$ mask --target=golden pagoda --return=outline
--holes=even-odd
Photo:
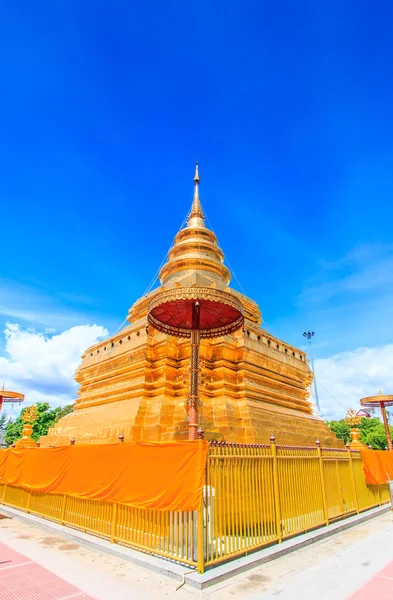
[[[187,408],[190,373],[190,345],[179,330],[175,337],[153,327],[155,297],[181,297],[183,287],[185,295],[192,288],[205,289],[209,300],[224,293],[233,298],[233,305],[242,307],[243,327],[221,337],[200,340],[200,392],[199,423],[207,439],[225,440],[229,442],[268,443],[271,435],[275,435],[278,444],[313,445],[318,438],[323,446],[336,446],[340,443],[324,422],[314,414],[308,398],[313,376],[304,352],[276,338],[261,327],[261,312],[254,301],[230,287],[231,273],[224,264],[224,256],[214,233],[207,227],[199,196],[200,179],[197,165],[194,181],[194,198],[186,226],[178,232],[159,275],[160,285],[134,303],[128,314],[129,324],[110,338],[94,345],[85,352],[75,377],[80,386],[74,411],[61,419],[41,440],[41,447],[68,445],[72,439],[78,443],[112,443],[122,439],[126,441],[187,439],[189,418]],[[182,305],[168,302],[171,310],[181,310]]]

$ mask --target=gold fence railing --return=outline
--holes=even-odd
[[[314,447],[277,446],[273,436],[270,445],[256,445],[213,443],[208,456],[207,479],[204,491],[204,504],[205,508],[204,565],[208,566],[265,546],[330,523],[337,520],[390,501],[388,485],[372,486],[366,484],[360,452],[347,449],[322,449],[318,441]]]
[[[197,521],[199,512],[174,512],[135,508],[131,506],[96,500],[83,499],[70,496],[26,491],[22,488],[0,485],[0,497],[4,505],[13,507],[24,511],[107,539],[114,543],[124,544],[146,552],[158,555],[193,566],[197,566]]]
[[[137,549],[196,567],[200,573],[207,567],[296,535],[385,503],[390,500],[388,485],[372,486],[366,484],[360,452],[347,449],[322,449],[317,441],[316,447],[300,447],[278,446],[272,437],[270,445],[258,445],[210,443],[207,461],[206,480],[200,510],[192,512],[173,512],[134,508],[127,505],[60,495],[25,491],[20,488],[0,484],[0,499],[3,504],[103,537],[113,542],[128,545]]]

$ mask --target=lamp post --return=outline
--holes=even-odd
[[[314,390],[315,400],[318,412],[319,414],[320,412],[320,408],[318,392],[317,385],[315,370],[313,356],[312,351],[311,340],[315,333],[314,331],[308,331],[303,333],[303,336],[308,339],[309,345],[310,350],[309,351],[311,361],[312,369],[314,376]]]

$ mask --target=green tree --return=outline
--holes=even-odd
[[[335,433],[338,439],[342,439],[346,445],[351,439],[350,434],[350,428],[343,418],[342,420],[328,422],[329,428],[330,426],[331,431]]]
[[[387,439],[383,423],[377,418],[369,418],[363,417],[359,426],[360,442],[377,450],[384,450],[387,446]],[[343,418],[342,420],[328,422],[330,429],[336,434],[337,438],[342,439],[346,443],[351,441],[349,424],[348,425]],[[390,425],[390,431],[393,438],[393,427]]]
[[[12,444],[22,436],[22,432],[23,424],[21,420],[21,415],[14,420],[10,420],[7,424],[5,429],[4,442],[6,446],[10,446]]]
[[[7,417],[6,413],[2,413],[1,415],[0,413],[0,430],[2,431],[4,430],[6,426],[8,421],[8,417]]]
[[[363,418],[360,429],[360,441],[368,446],[370,446],[374,449],[380,450],[384,450],[387,446],[387,439],[384,426],[382,422],[377,418]],[[393,433],[393,427],[389,426],[391,437]]]
[[[50,427],[51,427],[62,417],[73,411],[73,404],[62,407],[58,407],[51,409],[49,403],[42,403],[38,402],[36,405],[37,411],[37,420],[34,422],[33,427],[32,437],[36,442],[42,436],[46,435]],[[5,434],[4,441],[8,447],[22,437],[22,432],[24,424],[22,420],[22,416],[27,408],[23,408],[15,420],[7,423],[5,430]]]
[[[3,440],[4,434],[6,427],[6,426],[9,421],[8,417],[7,417],[6,413],[2,413],[1,415],[0,413],[0,439],[1,445],[2,447],[4,443]]]

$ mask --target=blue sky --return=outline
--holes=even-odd
[[[187,3],[69,2],[15,2],[3,7],[0,26],[2,78],[0,156],[0,195],[3,236],[1,257],[0,326],[8,322],[40,332],[96,324],[112,331],[120,324],[132,303],[143,294],[171,243],[192,201],[194,161],[200,159],[201,200],[232,268],[245,292],[260,304],[267,329],[292,344],[303,346],[302,330],[315,329],[315,356],[323,359],[364,346],[379,347],[392,343],[393,303],[393,117],[392,42],[393,4],[359,1],[301,2],[211,2]],[[7,355],[4,338],[0,350]]]

